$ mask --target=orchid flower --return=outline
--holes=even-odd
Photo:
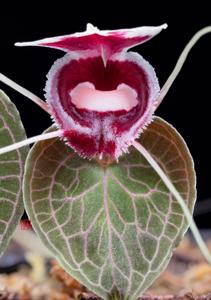
[[[211,263],[210,253],[202,239],[194,222],[191,213],[181,195],[161,167],[145,148],[137,141],[147,127],[152,122],[155,111],[162,101],[180,70],[190,50],[200,37],[211,31],[210,27],[204,28],[195,35],[187,45],[181,55],[172,73],[161,90],[153,67],[140,55],[128,50],[147,41],[166,28],[166,24],[155,27],[140,27],[132,29],[112,30],[100,30],[89,23],[85,32],[39,40],[32,42],[16,43],[16,46],[39,46],[59,49],[67,53],[55,62],[48,73],[45,94],[47,103],[0,73],[0,80],[9,85],[33,101],[50,114],[58,130],[48,132],[0,149],[0,154],[5,153],[34,142],[59,137],[82,158],[116,161],[124,154],[128,152],[132,144],[145,158],[161,178],[165,185],[179,203],[186,217],[198,244],[207,260]]]
[[[167,26],[166,24],[156,27],[143,27],[130,29],[107,31],[101,31],[89,23],[85,32],[45,39],[33,42],[23,43],[16,43],[17,46],[39,46],[55,48],[68,52],[63,58],[57,60],[49,71],[45,90],[47,103],[56,124],[63,132],[63,137],[72,148],[82,157],[87,158],[109,156],[116,159],[123,153],[127,151],[129,147],[151,121],[155,108],[160,89],[156,75],[152,66],[138,54],[128,51],[131,47],[141,44],[150,39]]]

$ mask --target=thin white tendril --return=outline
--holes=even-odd
[[[179,203],[183,211],[190,226],[190,228],[197,243],[201,251],[208,262],[210,265],[211,263],[211,255],[208,248],[203,240],[190,212],[185,202],[171,181],[158,164],[146,149],[140,144],[136,141],[135,142],[134,140],[133,145],[145,158],[153,168],[162,180],[166,186]]]
[[[31,100],[38,105],[44,110],[48,113],[50,113],[50,111],[46,102],[45,102],[34,94],[21,86],[10,79],[1,73],[0,74],[0,81],[9,86],[23,95]]]
[[[49,132],[51,133],[46,133],[32,137],[22,141],[16,143],[8,146],[6,146],[0,149],[0,155],[6,153],[20,148],[25,146],[36,142],[53,138],[57,137],[61,137],[63,134],[63,130],[56,130],[58,131]]]
[[[185,47],[180,56],[171,74],[168,78],[166,82],[161,90],[160,95],[159,95],[157,100],[156,101],[156,110],[166,95],[170,88],[180,71],[189,53],[192,48],[201,37],[208,33],[211,33],[211,26],[207,26],[199,31],[193,36],[189,42]]]

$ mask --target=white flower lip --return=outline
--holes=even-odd
[[[93,84],[89,82],[84,82],[77,85],[70,93],[72,103],[79,109],[83,109],[100,112],[117,111],[123,110],[128,111],[130,110],[138,104],[137,93],[130,87],[124,83],[119,85],[116,90],[108,91],[102,91],[96,90]]]

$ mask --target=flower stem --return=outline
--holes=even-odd
[[[16,143],[2,148],[0,150],[0,155],[14,150],[18,149],[22,147],[36,142],[53,138],[57,137],[61,137],[63,134],[63,130],[56,130],[58,131],[49,132],[51,133],[46,133],[32,137],[22,141]]]
[[[46,102],[41,99],[34,94],[29,91],[13,81],[1,73],[0,74],[0,81],[4,83],[20,93],[28,98],[38,105],[44,110],[48,113],[50,114],[50,111]]]
[[[208,26],[198,31],[191,39],[185,47],[180,56],[172,72],[168,78],[166,82],[161,90],[160,94],[157,100],[156,101],[156,110],[166,95],[170,88],[180,71],[189,53],[192,48],[197,42],[201,37],[208,33],[211,33],[211,26]]]
[[[145,158],[157,173],[163,181],[166,186],[179,203],[183,211],[190,226],[190,228],[197,243],[201,251],[208,262],[210,265],[211,263],[211,255],[208,248],[203,240],[190,212],[185,202],[171,181],[168,177],[163,171],[158,164],[150,154],[141,144],[134,140],[133,145]]]
[[[38,237],[33,231],[29,230],[22,230],[21,231],[20,226],[18,226],[15,231],[13,237],[12,237],[14,241],[20,245],[25,250],[36,253],[36,254],[41,255],[46,258],[48,258],[52,257],[52,256],[49,250],[48,252],[48,250],[43,243],[42,244]]]

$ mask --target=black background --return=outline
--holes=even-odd
[[[90,22],[102,29],[112,29],[132,27],[147,25],[160,25],[168,22],[168,28],[149,42],[134,49],[138,52],[154,66],[161,85],[162,86],[172,70],[178,57],[185,45],[196,31],[207,25],[211,25],[211,16],[209,6],[202,2],[190,5],[186,2],[172,2],[167,6],[161,2],[135,2],[131,1],[125,2],[101,2],[94,4],[80,1],[50,4],[49,10],[43,11],[43,7],[37,10],[32,7],[22,10],[1,11],[0,20],[0,71],[42,98],[46,79],[46,75],[52,64],[56,59],[65,55],[61,51],[36,47],[17,48],[13,46],[16,41],[29,41],[52,36],[67,34],[84,30],[87,22]],[[211,33],[201,39],[191,52],[182,70],[156,114],[173,124],[182,135],[186,141],[194,158],[197,175],[198,200],[199,206],[203,199],[211,198],[211,159],[210,128],[211,112],[210,108],[211,94]],[[0,83],[0,88],[4,90],[15,103],[19,110],[28,136],[39,134],[52,123],[49,116],[29,100],[6,86]],[[211,227],[211,199],[203,206],[204,214],[196,216],[196,223],[201,227]],[[200,212],[196,206],[196,214]]]

